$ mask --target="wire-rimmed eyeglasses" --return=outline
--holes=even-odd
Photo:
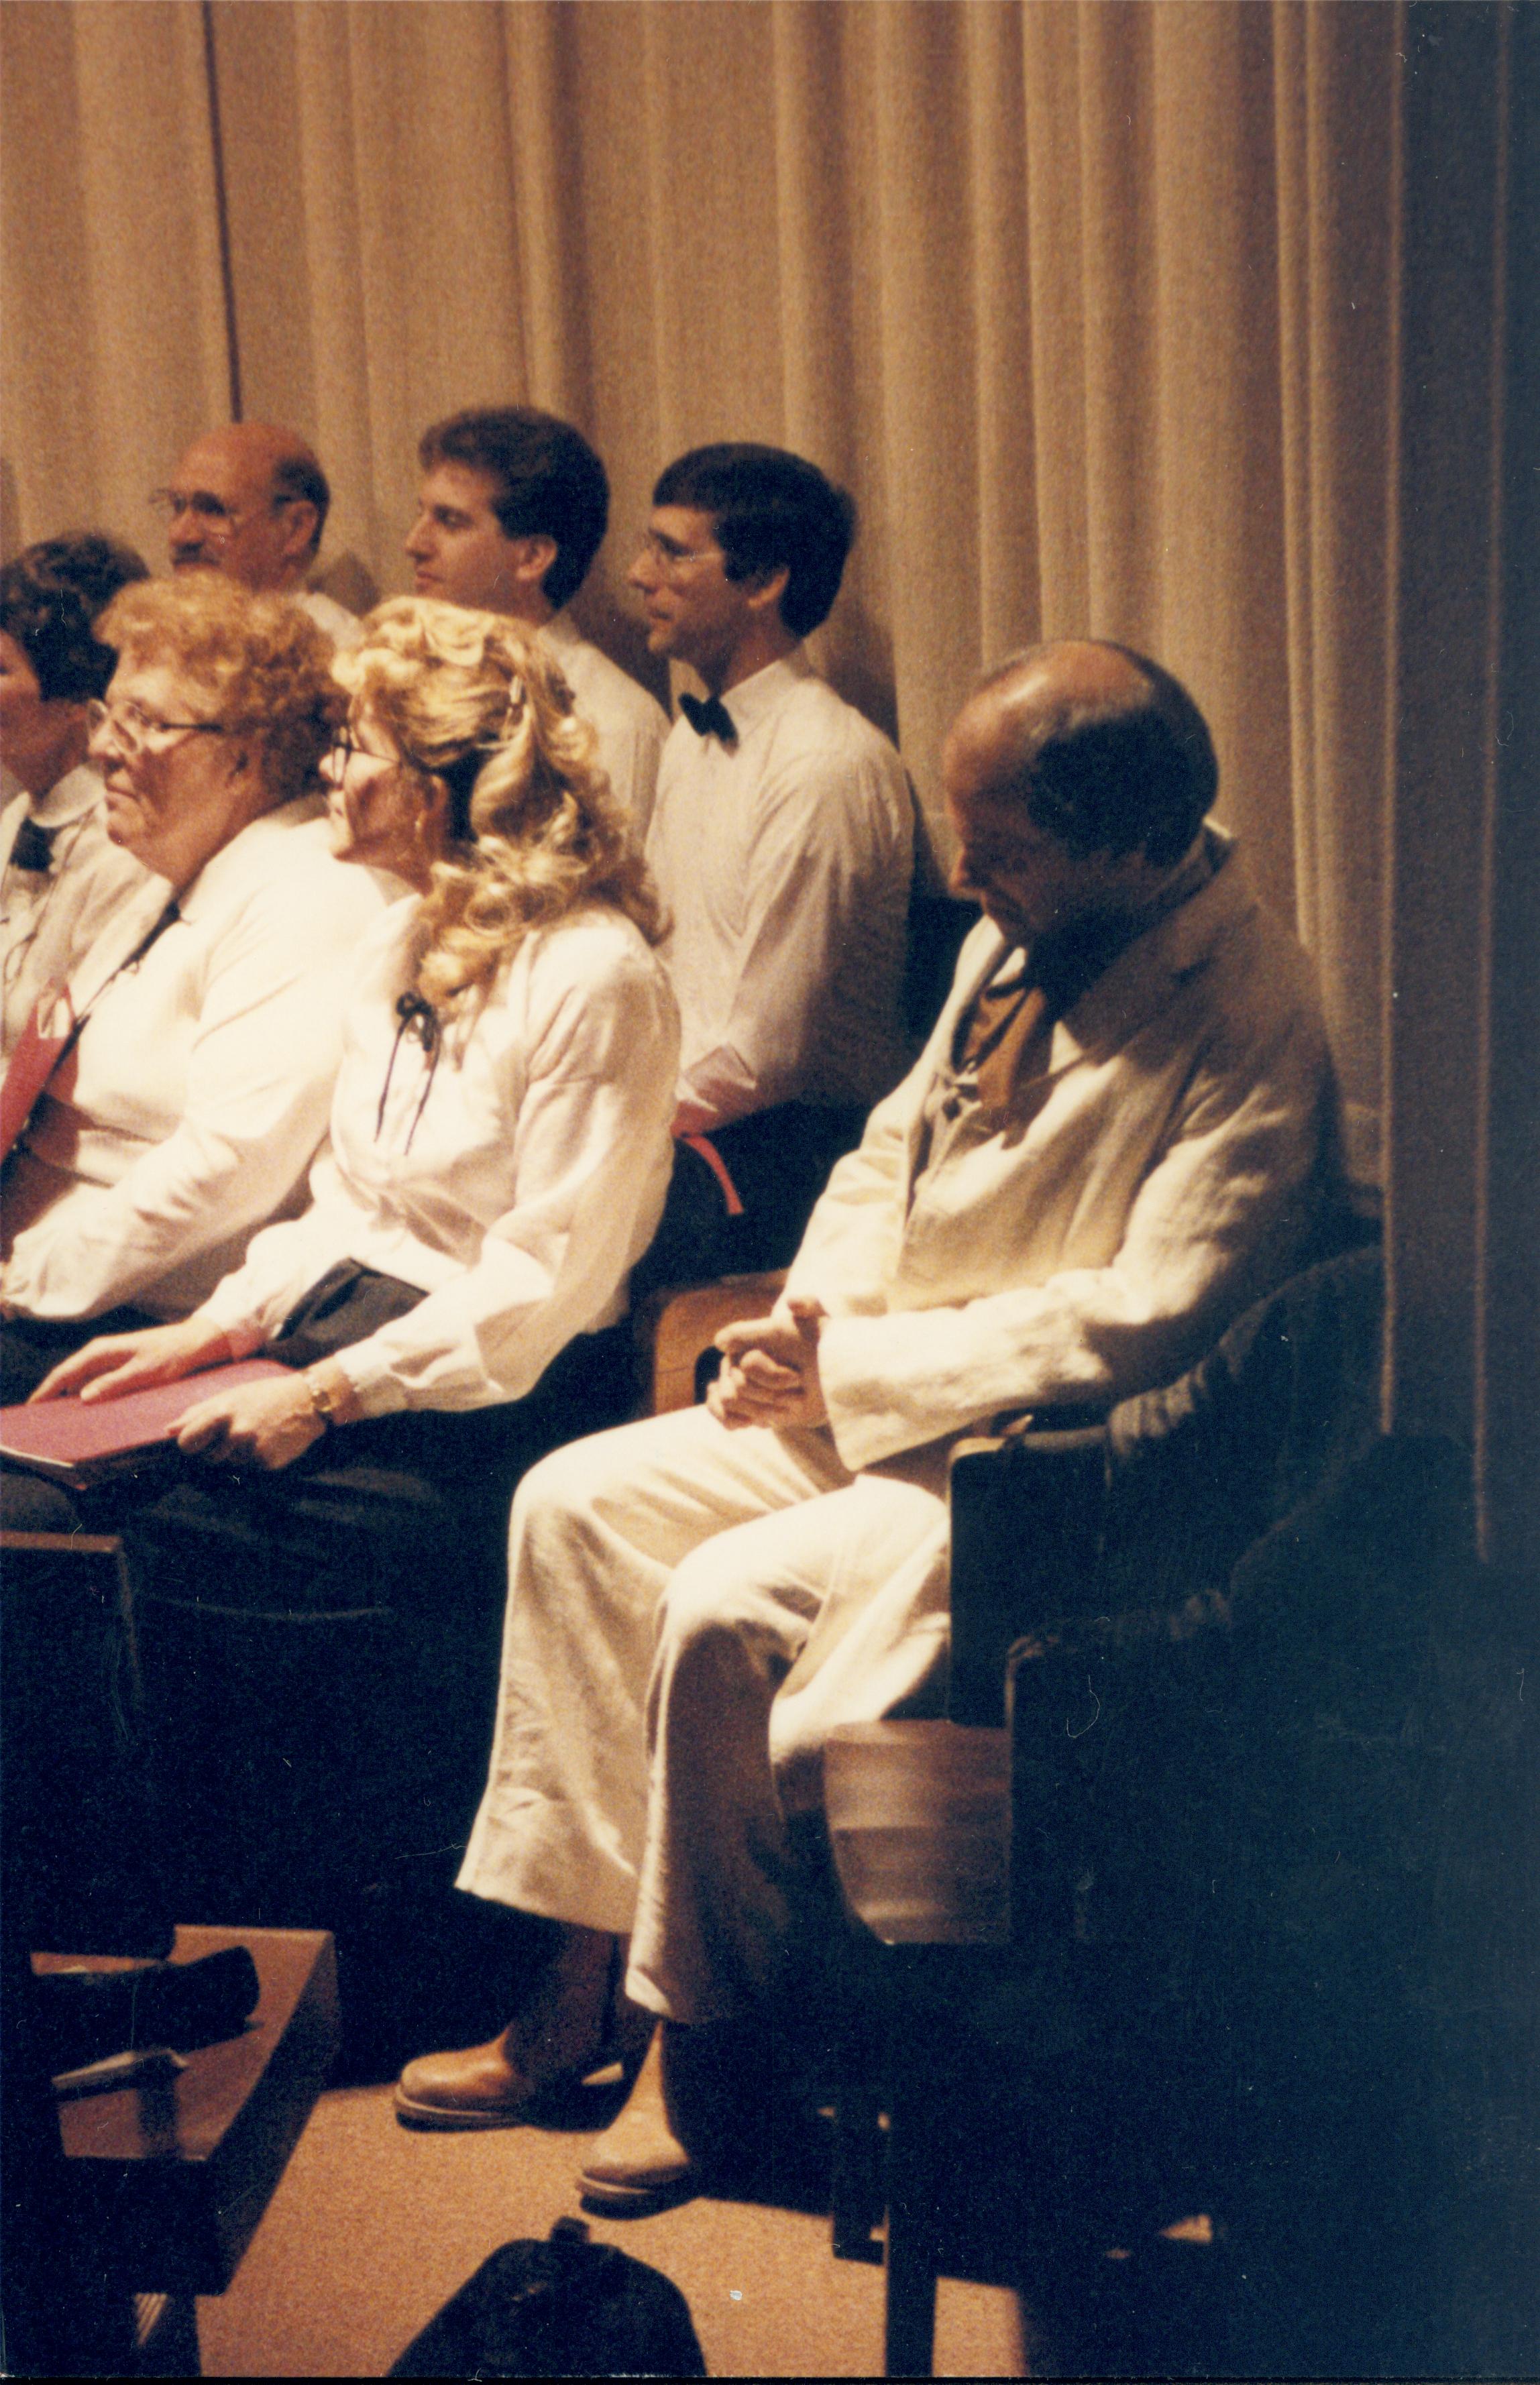
[[[145,751],[159,752],[169,750],[168,741],[196,733],[224,735],[227,726],[220,722],[168,720],[152,714],[129,698],[111,705],[99,699],[88,703],[86,712],[89,732],[93,740],[105,731],[111,734],[123,753],[131,756]]]
[[[345,723],[335,731],[332,751],[341,756],[344,768],[354,757],[394,768],[412,767],[420,768],[425,766],[406,763],[406,758],[398,754],[385,754],[366,744],[350,723]]]
[[[212,492],[201,490],[180,490],[166,485],[149,492],[149,506],[168,526],[184,513],[196,517],[205,537],[217,545],[228,543],[234,535],[242,518],[250,518],[231,507]],[[306,501],[292,494],[277,494],[269,501],[269,511],[275,514],[282,506]]]

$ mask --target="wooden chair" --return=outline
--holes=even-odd
[[[636,1318],[637,1365],[644,1415],[657,1416],[695,1405],[704,1394],[699,1376],[702,1358],[712,1350],[715,1336],[725,1325],[767,1314],[786,1280],[783,1270],[731,1276],[700,1284],[662,1288],[639,1306]]]
[[[164,1868],[161,1803],[146,1724],[131,1587],[122,1541],[114,1533],[6,1530],[1,1536],[5,1666],[0,1670],[0,1795],[5,1816],[5,1892],[27,1947],[157,1956],[170,1946],[173,1899]]]
[[[1084,1433],[966,1444],[954,1457],[953,1728],[992,1741],[1009,1718],[1009,1946],[902,1945],[870,1950],[889,2043],[879,2089],[858,2078],[851,2104],[887,2103],[888,2374],[928,2374],[946,2171],[1003,2128],[1020,2178],[1046,2188],[1020,2228],[1045,2232],[1073,2208],[1109,2242],[1158,2215],[1163,2191],[1229,2231],[1226,2374],[1468,2374],[1461,2327],[1500,2372],[1540,2342],[1533,2266],[1518,2250],[1540,2210],[1529,1998],[1540,1938],[1534,1839],[1540,1747],[1523,1685],[1539,1656],[1534,1590],[1474,1564],[1459,1451],[1378,1431],[1378,1265],[1371,1253],[1311,1271],[1240,1322],[1200,1369]],[[861,2237],[860,2209],[836,2213],[836,2244]],[[835,1832],[835,1855],[858,1915],[863,1899]],[[847,2146],[841,2178],[871,2176]]]

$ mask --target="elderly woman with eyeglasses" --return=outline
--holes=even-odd
[[[51,1018],[59,1048],[6,1168],[3,1293],[5,1397],[23,1397],[59,1355],[103,1329],[186,1317],[240,1260],[256,1229],[302,1202],[307,1168],[325,1130],[355,947],[387,899],[372,873],[343,868],[332,853],[319,768],[344,705],[330,673],[331,643],[295,606],[208,573],[169,583],[146,581],[121,590],[99,626],[119,658],[91,734],[91,755],[104,780],[106,834],[150,875],[79,964]]]
[[[328,1436],[305,1479],[307,1518],[346,1523],[349,1469],[359,1465],[416,1485],[418,1516],[444,1484],[464,1484],[504,1527],[514,1478],[538,1446],[624,1413],[632,1384],[619,1334],[627,1274],[654,1232],[669,1179],[678,1017],[655,946],[661,930],[652,891],[557,668],[514,623],[429,600],[398,599],[370,616],[363,643],[334,666],[351,699],[347,726],[328,766],[336,854],[390,874],[413,891],[388,912],[359,950],[326,1153],[314,1168],[307,1214],[259,1234],[244,1262],[181,1325],[95,1342],[54,1372],[41,1394],[97,1397],[172,1380],[261,1350],[295,1369],[292,1380],[244,1384],[193,1407],[178,1435],[184,1452],[281,1470]]]

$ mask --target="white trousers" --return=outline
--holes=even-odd
[[[458,1885],[527,1911],[632,1937],[628,1992],[647,2008],[695,2024],[737,2013],[770,1982],[787,1943],[795,1876],[785,1817],[820,1802],[822,1741],[833,1725],[923,1706],[934,1695],[947,1633],[945,1452],[935,1448],[855,1478],[842,1466],[827,1431],[726,1430],[699,1407],[592,1437],[558,1451],[527,1474],[513,1505],[509,1590],[491,1772]]]

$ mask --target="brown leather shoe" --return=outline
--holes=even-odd
[[[525,2118],[542,2089],[520,2070],[509,2054],[510,2029],[488,2043],[458,2051],[427,2054],[406,2065],[394,2095],[397,2117],[407,2126],[426,2129],[481,2129],[514,2125]]]
[[[397,2117],[406,2126],[426,2129],[470,2130],[518,2125],[542,2098],[576,2084],[607,2064],[620,2062],[629,2077],[640,2066],[651,2020],[622,1998],[625,1942],[572,1927],[519,2013],[498,2038],[482,2046],[422,2056],[406,2066],[394,2097]]]
[[[680,2112],[676,2079],[670,2077],[682,2068],[679,2029],[665,2022],[657,2029],[628,2102],[610,2127],[597,2138],[579,2176],[579,2191],[585,2202],[617,2216],[643,2216],[686,2199],[700,2189],[704,2165],[685,2142],[686,2124]]]

